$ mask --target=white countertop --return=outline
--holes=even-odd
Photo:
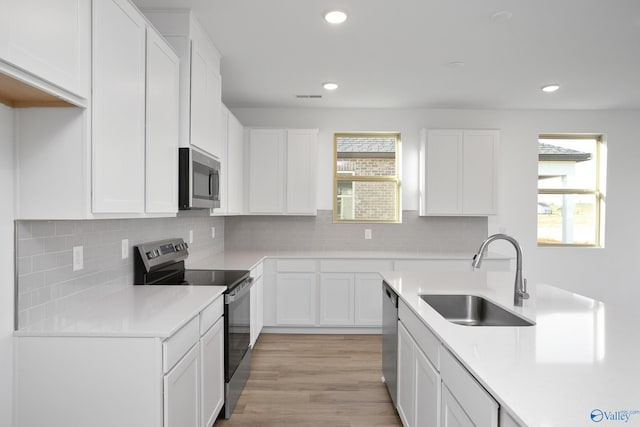
[[[168,338],[224,292],[227,288],[223,286],[136,286],[132,285],[109,295],[88,300],[82,305],[54,313],[43,321],[14,332],[14,336],[76,336],[87,337],[91,336],[146,337]]]
[[[640,314],[624,312],[616,307],[548,285],[529,285],[530,299],[525,301],[523,308],[513,307],[514,273],[487,273],[483,272],[455,273],[420,273],[384,272],[383,277],[409,306],[492,395],[503,406],[522,424],[531,427],[559,427],[601,425],[619,425],[640,426]],[[504,307],[536,322],[534,327],[469,327],[448,322],[418,296],[429,293],[469,293],[484,296]],[[593,410],[610,411],[638,411],[626,422],[604,420],[600,423],[591,422],[590,415]]]
[[[196,269],[239,269],[248,270],[266,258],[289,258],[312,259],[381,259],[404,260],[419,260],[423,259],[436,260],[461,260],[468,259],[470,264],[474,253],[456,252],[452,253],[434,252],[412,252],[390,251],[264,251],[227,251],[194,261],[186,261],[187,268]],[[511,260],[512,257],[490,252],[485,255],[485,259],[504,260]]]

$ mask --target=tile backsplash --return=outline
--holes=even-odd
[[[95,294],[104,295],[133,283],[133,249],[136,244],[173,237],[180,237],[189,242],[189,231],[193,230],[193,242],[190,246],[190,258],[197,259],[224,250],[224,218],[210,217],[206,211],[181,212],[176,218],[132,219],[71,221],[16,221],[16,258],[17,296],[16,319],[17,325],[24,326],[31,325],[43,320],[54,310],[63,310]],[[73,271],[72,254],[74,246],[83,246],[83,270]],[[128,239],[129,257],[122,260],[122,239]],[[215,239],[211,239],[211,227],[215,227]]]
[[[206,211],[182,212],[175,218],[68,221],[16,221],[16,293],[17,297],[16,326],[33,325],[48,317],[54,310],[59,312],[97,295],[106,295],[133,283],[133,247],[141,243],[173,237],[181,237],[189,242],[189,230],[193,231],[194,240],[190,247],[190,259],[196,260],[224,250],[347,251],[468,252],[473,252],[487,234],[487,219],[483,217],[421,217],[414,211],[404,211],[402,224],[333,224],[332,211],[322,210],[315,216],[264,216],[210,217]],[[83,246],[83,270],[73,271],[73,250],[75,246]],[[128,239],[129,257],[122,260],[122,239]],[[365,229],[371,229],[372,239],[364,240]],[[211,239],[211,227],[215,227],[215,239]]]
[[[487,236],[487,217],[420,217],[416,211],[404,211],[402,224],[334,224],[331,210],[321,210],[314,216],[250,216],[228,217],[225,221],[225,250],[302,250],[321,251],[325,250],[348,251],[397,251],[420,252],[473,252]],[[364,240],[365,229],[370,229],[373,237],[369,240]]]

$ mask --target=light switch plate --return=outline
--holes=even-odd
[[[83,269],[83,246],[77,246],[73,247],[73,271],[78,271]]]
[[[211,238],[214,239],[215,239],[215,227],[211,227]]]
[[[369,240],[372,239],[372,230],[370,229],[365,229],[365,239]]]
[[[121,255],[122,259],[127,259],[129,256],[129,243],[128,239],[123,239],[121,243],[122,244],[121,249]]]
[[[193,230],[189,230],[189,236],[188,243],[191,244],[193,243]]]

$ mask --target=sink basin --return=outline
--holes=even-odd
[[[453,323],[468,326],[533,326],[535,323],[514,314],[502,308],[488,300],[479,296],[471,295],[421,295],[420,297],[446,319]]]

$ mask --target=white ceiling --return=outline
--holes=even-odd
[[[141,7],[191,7],[222,54],[223,102],[230,107],[410,108],[575,109],[640,109],[640,0],[133,0]],[[323,21],[324,13],[334,8],[346,11],[350,18],[343,24],[335,27]],[[543,94],[539,88],[548,83],[560,83],[561,89],[553,94]],[[339,90],[326,92],[321,84],[328,81],[340,83]],[[298,94],[324,95],[322,99],[295,99]],[[504,19],[505,11],[511,13],[511,19]],[[464,62],[455,67],[451,62]]]

